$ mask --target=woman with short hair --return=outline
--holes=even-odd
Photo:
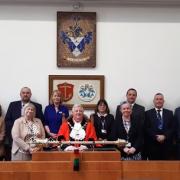
[[[120,107],[120,110],[122,114],[115,122],[113,132],[114,130],[115,135],[115,139],[123,139],[127,141],[129,143],[124,147],[119,147],[121,154],[121,159],[124,160],[141,160],[141,150],[143,142],[142,127],[138,120],[131,116],[132,112],[132,108],[130,104],[127,102],[123,102]]]
[[[24,107],[24,115],[21,117],[15,120],[12,130],[13,145],[12,146],[12,160],[15,161],[21,161],[31,160],[32,156],[32,153],[37,151],[41,149],[40,148],[34,144],[30,144],[31,141],[38,138],[43,139],[45,138],[45,133],[44,128],[40,119],[36,118],[35,117],[35,111],[36,113],[35,107],[31,102]]]

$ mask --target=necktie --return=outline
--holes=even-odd
[[[25,104],[22,104],[21,109],[21,116],[25,115],[24,114],[24,110]]]
[[[102,127],[102,129],[105,129],[105,120],[104,116],[100,116]]]
[[[162,110],[157,110],[157,114],[158,124],[158,129],[162,130],[163,126],[163,120],[160,113],[161,111]]]

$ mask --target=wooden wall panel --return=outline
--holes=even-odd
[[[122,178],[124,179],[131,180],[179,180],[180,178],[180,161],[128,161],[124,161],[122,164],[122,170],[123,174]]]
[[[120,161],[118,156],[115,154],[107,152],[108,153],[100,153],[102,152],[95,153],[91,153],[87,153],[81,154],[80,163],[80,171],[73,171],[73,159],[74,155],[71,153],[67,154],[67,153],[61,155],[54,153],[53,157],[54,157],[53,161],[50,161],[51,154],[43,153],[38,156],[36,153],[36,158],[41,160],[39,161],[19,162],[0,162],[0,180],[54,180],[58,179],[71,180],[180,180],[180,161]],[[62,159],[58,161],[55,161],[55,157]],[[47,161],[42,160],[43,156],[44,157],[49,160]],[[48,156],[48,158],[45,157]]]
[[[93,151],[88,151],[86,152],[81,152],[80,155],[81,160],[86,161],[119,161],[121,156],[119,151]],[[74,153],[70,152],[56,152],[58,151],[50,152],[46,152],[40,151],[33,154],[32,159],[34,161],[71,161],[74,157]]]

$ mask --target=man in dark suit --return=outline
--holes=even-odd
[[[127,101],[130,105],[131,103],[132,109],[132,116],[139,120],[141,125],[143,126],[144,125],[145,115],[145,108],[142,106],[135,103],[137,96],[137,91],[135,89],[131,88],[129,89],[128,90],[126,94]],[[115,119],[119,119],[122,115],[122,114],[120,110],[120,105],[118,105],[116,110],[116,114]]]
[[[159,93],[158,93],[156,94],[155,94],[153,102],[154,102],[154,108],[147,111],[146,110],[145,119],[145,129],[146,133],[145,140],[147,147],[147,152],[149,161],[150,160],[166,160],[170,159],[171,155],[172,145],[173,141],[174,129],[174,123],[173,112],[167,109],[163,109],[164,102],[164,98],[163,94]]]
[[[15,120],[22,116],[23,114],[23,107],[30,103],[34,104],[36,108],[36,117],[42,120],[42,122],[44,121],[44,117],[42,111],[42,105],[39,104],[31,101],[30,99],[32,94],[31,93],[31,89],[27,87],[23,87],[20,92],[20,94],[21,100],[17,101],[11,102],[8,108],[5,118],[5,128],[6,126],[5,135],[5,160],[11,160],[11,154],[12,140],[11,131]]]
[[[175,115],[174,113],[175,121],[175,133],[176,137],[175,135],[176,139],[177,153],[177,159],[180,160],[180,107],[179,107],[175,109]]]

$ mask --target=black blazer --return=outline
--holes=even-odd
[[[175,131],[176,139],[180,144],[180,107],[179,107],[175,109],[175,115],[174,113],[175,123]]]
[[[142,126],[144,125],[145,117],[145,108],[142,106],[135,103],[132,109],[132,116],[138,120],[138,122],[139,120]],[[120,105],[118,105],[116,110],[116,114],[115,119],[119,119],[122,115],[121,111],[120,110]]]
[[[114,116],[112,114],[108,114],[104,119],[105,119],[104,129],[105,129],[107,133],[106,134],[102,133],[102,127],[101,118],[96,114],[92,114],[91,117],[92,120],[93,118],[93,121],[97,137],[98,138],[106,139],[110,140],[110,137],[113,126],[114,120]]]
[[[143,144],[143,138],[142,127],[140,123],[135,117],[131,116],[131,126],[128,133],[126,131],[123,124],[122,115],[120,118],[115,120],[113,128],[114,137],[112,138],[115,140],[119,139],[118,138],[127,140],[131,143],[131,147],[134,147],[136,150],[135,154],[136,153],[140,152]]]
[[[165,135],[166,139],[165,140],[166,143],[172,143],[172,141],[174,133],[174,123],[173,112],[167,109],[164,109],[163,107],[163,112],[162,116],[163,120],[163,126],[162,130],[159,130],[158,127],[158,122],[155,108],[146,111],[145,116],[145,124],[146,138],[146,143],[151,145],[153,143],[157,143],[156,139],[156,135],[161,134],[161,135]]]
[[[20,101],[13,101],[15,102],[11,102],[8,108],[5,118],[5,143],[11,145],[12,145],[12,141],[11,132],[14,122],[14,121],[20,117],[21,117],[22,102]],[[42,111],[42,105],[31,101],[31,102],[36,108],[36,118],[37,118],[41,119],[42,123],[44,121],[44,117]]]

